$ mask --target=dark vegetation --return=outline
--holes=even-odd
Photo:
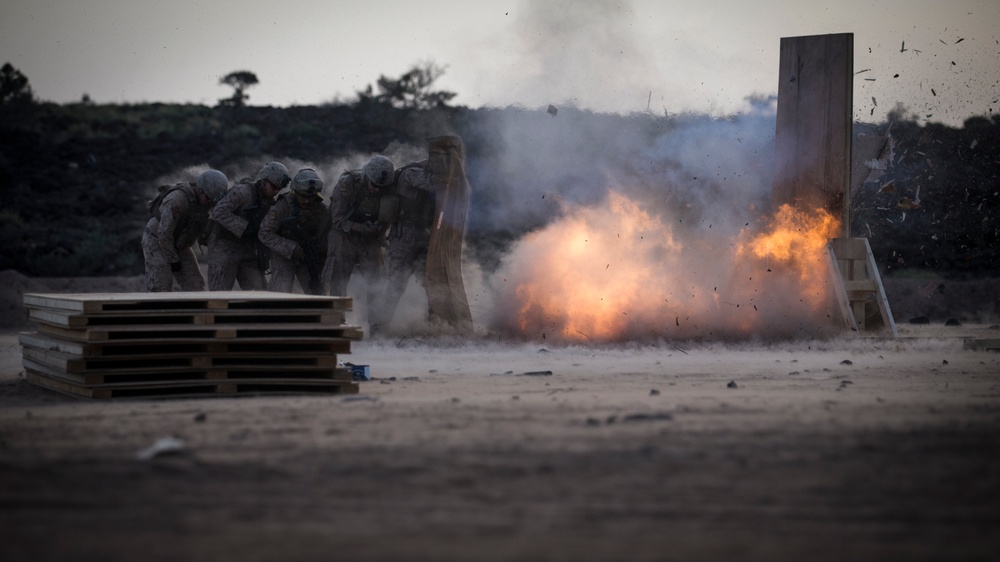
[[[523,223],[513,230],[477,210],[490,208],[512,180],[498,172],[505,139],[496,131],[502,121],[523,116],[551,119],[544,109],[474,109],[446,106],[454,94],[430,88],[442,70],[432,65],[417,68],[396,80],[380,78],[377,91],[363,90],[354,101],[317,106],[280,108],[245,106],[245,89],[254,81],[233,79],[234,97],[216,107],[159,104],[97,105],[85,101],[62,105],[35,101],[24,75],[5,64],[0,112],[0,270],[13,269],[32,276],[134,275],[142,272],[142,260],[139,241],[146,216],[145,206],[160,178],[189,166],[208,165],[228,172],[271,157],[317,162],[381,151],[394,142],[423,146],[427,134],[456,133],[464,138],[467,149],[467,172],[474,189],[469,226],[470,249],[485,258],[535,224]],[[959,129],[894,115],[890,123],[857,126],[866,133],[889,131],[895,144],[884,174],[855,193],[852,230],[856,235],[869,237],[878,262],[888,275],[928,272],[947,278],[997,277],[1000,272],[1000,117],[971,118]],[[644,114],[625,116],[570,112],[572,118],[591,122],[589,127],[635,131],[652,139],[677,125],[677,118]]]

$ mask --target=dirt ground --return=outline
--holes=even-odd
[[[346,360],[371,365],[374,378],[352,396],[296,396],[92,401],[64,396],[24,382],[16,328],[0,331],[0,532],[5,560],[534,560],[997,560],[1000,543],[1000,355],[963,349],[963,339],[1000,337],[1000,331],[987,325],[919,325],[901,325],[900,339],[854,338],[774,344],[663,343],[646,345],[561,347],[487,340],[379,339],[356,342]],[[180,449],[142,461],[138,454],[166,436],[181,440]]]

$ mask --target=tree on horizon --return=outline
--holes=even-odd
[[[250,96],[244,92],[246,89],[259,83],[257,76],[251,71],[244,70],[231,72],[220,79],[220,84],[229,86],[234,88],[234,94],[228,98],[223,98],[218,101],[220,106],[244,107]]]

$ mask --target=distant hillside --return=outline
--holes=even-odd
[[[365,155],[401,146],[420,152],[426,136],[448,133],[462,135],[467,149],[467,172],[474,189],[469,225],[469,251],[488,270],[512,241],[561,212],[562,203],[595,204],[605,186],[624,184],[654,200],[686,201],[686,208],[698,208],[698,197],[729,199],[732,193],[752,192],[745,203],[757,203],[768,192],[773,146],[773,114],[715,120],[702,116],[604,115],[563,108],[557,113],[519,108],[406,110],[375,103],[284,108],[141,104],[136,105],[44,104],[0,106],[0,270],[13,269],[30,276],[136,275],[143,269],[139,241],[146,216],[145,203],[161,179],[174,177],[191,167],[207,165],[225,171],[232,181],[270,159],[326,165],[328,185],[344,166],[360,164]],[[948,277],[998,277],[1000,261],[1000,117],[970,119],[962,129],[898,119],[891,124],[858,125],[858,131],[890,134],[895,144],[881,177],[864,185],[854,198],[853,231],[870,239],[878,262],[889,273],[917,269]],[[692,189],[678,187],[683,182],[694,182]]]

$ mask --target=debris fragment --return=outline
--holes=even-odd
[[[545,371],[530,371],[522,373],[523,375],[528,376],[551,376],[554,372],[547,370]]]
[[[657,389],[652,389],[651,388],[650,393],[651,396],[655,396],[660,395],[660,391]]]
[[[731,388],[734,389],[738,388],[737,383],[734,382],[736,381],[731,381],[727,384],[727,388]]]
[[[920,208],[919,200],[912,200],[908,197],[904,197],[897,203],[897,207],[904,210],[911,211]]]
[[[547,112],[554,117],[557,115],[558,109],[554,106],[550,104],[548,107]]]
[[[905,41],[902,42],[900,53],[901,52],[905,52],[906,50],[905,45]]]
[[[839,363],[842,365],[853,365],[853,363],[851,360],[847,359],[844,360]]]
[[[184,441],[175,437],[168,437],[159,439],[150,446],[137,452],[136,458],[141,461],[148,461],[158,456],[179,453],[184,450]]]

